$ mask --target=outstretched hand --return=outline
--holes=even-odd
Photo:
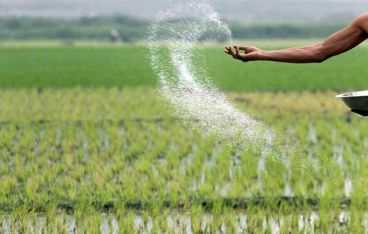
[[[241,46],[233,46],[233,48],[230,46],[226,47],[224,48],[226,48],[225,53],[230,55],[235,59],[240,60],[244,62],[260,60],[260,56],[261,50],[255,47]]]

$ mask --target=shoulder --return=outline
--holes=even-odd
[[[366,31],[367,33],[368,31],[368,12],[367,12],[365,13],[364,13],[360,15],[354,20],[353,25],[353,26],[358,27]]]

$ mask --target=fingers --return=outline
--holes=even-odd
[[[230,55],[235,59],[245,62],[253,61],[257,61],[260,60],[260,56],[258,52],[258,51],[262,51],[255,47],[243,46],[228,46],[226,47],[225,48],[225,53]]]
[[[258,48],[250,46],[241,46],[240,49],[241,50],[245,52],[246,53],[251,53],[259,50]]]
[[[240,50],[245,52],[245,53],[249,52],[249,47],[244,46],[240,46],[239,49]]]
[[[228,49],[229,48],[225,47],[226,49],[224,52],[227,54],[231,55],[231,54]]]
[[[245,61],[247,60],[247,51],[248,47],[232,46],[229,46],[225,47],[225,53],[230,55],[235,59]],[[245,53],[243,54],[240,53],[240,51],[245,51]]]
[[[236,58],[236,55],[233,51],[230,46],[224,48],[226,48],[225,54],[226,53],[230,55],[234,58]]]
[[[225,47],[225,51],[224,52],[228,54],[230,54],[228,47]]]
[[[236,51],[236,59],[243,61],[246,61],[247,55],[246,51],[244,54],[242,54],[239,52],[242,50],[240,46],[234,46],[234,47]],[[243,50],[244,52],[244,48],[243,46]]]
[[[234,53],[237,57],[241,57],[242,56],[240,52],[242,51],[246,52],[244,53],[246,54],[252,51],[251,48],[252,47],[242,46],[233,46],[233,47],[235,51],[235,53]],[[225,47],[228,48],[231,50],[231,47]]]
[[[239,58],[241,57],[239,51],[240,53],[239,48],[239,46],[234,46],[234,48],[236,52],[236,57]]]

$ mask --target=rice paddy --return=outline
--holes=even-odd
[[[275,130],[279,137],[278,146],[290,146],[291,150],[264,156],[261,152],[245,146],[241,148],[232,146],[214,136],[204,134],[189,127],[176,115],[153,87],[155,82],[144,61],[139,73],[132,72],[144,58],[136,60],[125,58],[126,63],[102,59],[98,54],[102,53],[121,56],[121,52],[126,50],[137,51],[133,48],[100,46],[94,49],[81,46],[64,48],[56,46],[41,48],[34,46],[18,47],[14,46],[2,46],[1,51],[8,51],[9,59],[1,53],[0,132],[0,233],[263,233],[364,233],[368,228],[367,185],[368,123],[365,118],[351,114],[340,100],[333,98],[338,93],[315,83],[315,91],[302,91],[306,81],[301,81],[298,87],[291,85],[288,92],[281,92],[278,85],[258,86],[266,75],[266,65],[280,70],[283,65],[258,63],[248,66],[236,64],[224,68],[237,79],[242,79],[245,71],[259,66],[259,76],[250,89],[233,86],[231,76],[220,79],[219,67],[213,70],[216,83],[227,90],[226,95],[238,107],[245,110]],[[351,54],[321,66],[296,66],[284,67],[291,83],[296,73],[305,78],[315,72],[325,69],[328,75],[335,66],[335,72],[331,82],[333,88],[338,88],[341,69],[338,65],[364,54],[367,50],[364,46]],[[357,73],[351,72],[351,84],[364,84],[365,80]],[[44,67],[30,59],[32,53],[36,53]],[[214,56],[208,66],[217,67],[215,63],[224,59]],[[349,68],[362,66],[363,60],[348,64]],[[104,73],[114,68],[119,63],[119,67],[110,74]],[[210,58],[215,51],[213,47],[207,54]],[[61,51],[56,57],[52,56],[57,50]],[[67,59],[74,56],[74,63]],[[137,85],[129,83],[133,78]],[[259,92],[265,89],[277,91]],[[345,82],[342,74],[342,87]]]
[[[368,138],[366,134],[368,127],[365,119],[345,113],[344,105],[333,98],[333,92],[324,92],[312,94],[308,92],[280,93],[227,93],[237,106],[251,109],[255,116],[264,120],[284,136],[286,142],[294,142],[311,162],[318,164],[318,168],[301,167],[299,157],[286,163],[271,157],[265,158],[248,149],[237,149],[218,141],[215,136],[207,136],[192,130],[171,113],[155,90],[146,88],[126,89],[100,89],[41,90],[7,90],[1,92],[1,160],[0,209],[4,212],[2,228],[11,228],[15,223],[44,222],[43,230],[65,230],[76,221],[81,228],[93,228],[97,230],[108,221],[108,226],[119,225],[133,230],[148,229],[166,231],[163,227],[171,220],[196,233],[203,225],[203,219],[210,216],[209,226],[210,230],[238,228],[235,222],[245,219],[250,230],[260,230],[274,221],[279,227],[281,217],[287,228],[296,228],[300,218],[307,223],[311,214],[320,218],[318,222],[338,221],[342,211],[352,216],[361,215],[360,219],[364,219],[366,188],[366,177]],[[94,222],[92,226],[83,222]],[[16,215],[8,217],[8,213]],[[88,214],[89,220],[83,214]]]

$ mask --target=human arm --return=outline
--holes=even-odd
[[[270,61],[294,63],[317,63],[322,62],[332,57],[343,53],[350,50],[368,38],[368,12],[354,19],[356,20],[349,26],[335,33],[327,38],[324,42],[309,46],[297,48],[292,48],[280,50],[266,51],[261,50],[255,47],[241,46],[227,47],[225,52],[234,58],[245,62],[252,61]]]

